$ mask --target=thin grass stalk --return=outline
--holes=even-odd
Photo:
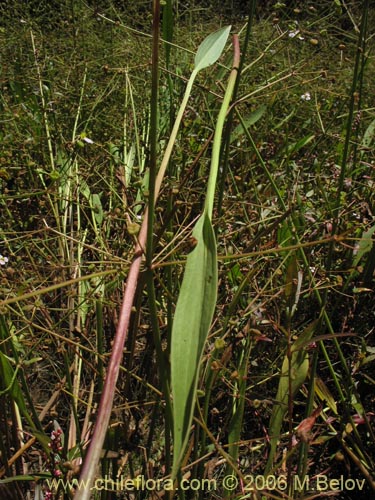
[[[63,216],[67,215],[66,222],[70,222],[70,239],[66,240],[67,256],[71,275],[81,277],[83,244],[87,233],[86,229],[75,247],[74,237],[76,232],[80,235],[81,229],[80,198],[78,163],[75,159],[70,165],[72,169],[70,175],[73,181],[69,180],[66,193],[62,195],[71,201],[66,206],[66,210]],[[74,368],[71,398],[71,408],[69,428],[68,447],[69,450],[75,448],[77,444],[77,436],[81,436],[80,426],[78,418],[79,397],[83,360],[79,345],[74,345],[74,359],[73,364]],[[72,293],[68,297],[68,310],[71,311],[69,318],[69,328],[70,338],[74,339],[74,333],[76,329],[81,330],[84,314],[82,308],[86,299],[85,296],[85,284],[80,280],[76,285],[72,286]],[[74,220],[75,210],[76,214],[77,226],[74,225]],[[83,84],[81,90],[81,98],[83,97]],[[76,121],[80,112],[79,110],[76,115]],[[76,196],[75,203],[73,203],[74,196]],[[79,109],[81,105],[80,101]]]
[[[174,30],[174,18],[173,11],[172,0],[166,0],[166,1],[163,7],[162,28],[163,37],[165,49],[165,55],[166,67],[169,71],[170,65],[171,53]],[[173,82],[171,74],[167,71],[167,78],[169,98],[169,119],[170,129],[172,129],[174,118],[173,93]]]
[[[172,0],[166,0],[166,3],[163,8],[163,16],[162,23],[163,37],[165,49],[165,62],[167,70],[171,69],[170,68],[171,52],[174,32],[174,20]],[[165,269],[165,278],[168,290],[172,293],[166,295],[167,323],[167,329],[166,340],[167,346],[166,355],[169,359],[171,341],[171,337],[173,317],[173,294],[174,282],[172,274],[172,267],[170,266]],[[174,87],[171,73],[167,71],[167,77],[169,104],[169,131],[172,130],[175,117],[174,102]],[[173,213],[174,206],[172,193],[168,198],[167,203],[167,210],[169,214]],[[168,216],[168,231],[172,234],[173,227],[172,222],[172,218]],[[166,442],[166,450],[168,450],[168,459],[170,464],[170,447],[168,447]]]
[[[217,202],[218,217],[221,217],[222,211],[222,205],[223,201],[225,184],[229,165],[229,157],[230,147],[231,131],[233,123],[233,119],[234,107],[232,107],[229,112],[224,132],[223,149],[224,152],[222,160],[222,169],[221,176],[218,188],[218,204]],[[236,101],[242,73],[248,50],[257,1],[255,0],[251,0],[249,8],[245,38],[241,52],[241,54],[237,78],[234,87],[232,101]]]
[[[155,291],[152,271],[148,270],[146,273],[146,278],[148,295],[150,310],[151,324],[156,354],[159,376],[165,402],[164,414],[165,426],[165,461],[166,471],[169,471],[171,466],[171,440],[172,418],[172,409],[169,395],[170,393],[169,376],[168,363],[162,348],[160,332],[158,321],[156,302]]]
[[[88,280],[111,275],[115,274],[117,271],[113,269],[103,271],[95,272],[87,275],[65,281],[61,283],[57,283],[44,288],[25,293],[21,295],[2,300],[0,302],[0,307],[6,306],[10,304],[21,302],[21,301],[40,296],[62,288],[68,287],[75,284],[80,281]]]
[[[73,209],[74,211],[73,197],[76,188],[71,184],[75,181],[76,186],[79,186],[79,182],[78,165],[75,157],[65,160],[68,164],[68,171],[60,178],[59,187],[60,200],[59,201],[59,216],[58,227],[60,228],[62,241],[61,246],[61,251],[65,248],[65,252],[60,254],[62,258],[65,255],[72,260],[73,256],[69,249],[68,242],[65,237],[68,232],[68,221],[73,221]],[[74,143],[76,138],[78,124],[81,113],[85,89],[86,89],[87,70],[87,66],[86,64],[81,87],[79,100],[72,131],[71,141]],[[80,227],[80,210],[77,210],[78,232]],[[74,232],[71,228],[71,236],[74,237]],[[77,188],[77,198],[79,195],[79,191]],[[72,239],[71,242],[71,249],[72,247]]]
[[[30,34],[37,72],[39,88],[40,95],[41,99],[43,119],[46,135],[47,144],[50,164],[51,170],[55,170],[55,166],[54,153],[52,143],[52,139],[50,131],[49,121],[47,113],[47,105],[44,92],[43,83],[40,67],[38,60],[37,50],[36,48],[33,31],[30,29]]]
[[[40,65],[38,59],[38,55],[35,43],[34,35],[32,30],[30,30],[30,34],[36,69],[42,108],[43,123],[45,129],[48,153],[51,172],[55,171],[55,161],[49,122],[47,110],[47,104],[46,102]],[[43,174],[39,174],[40,179],[44,188],[45,188],[50,205],[56,222],[57,228],[60,232],[60,222],[57,198],[53,200],[47,189],[47,186]],[[61,255],[64,255],[63,250],[63,242],[59,239],[59,248]]]
[[[313,355],[311,364],[310,369],[310,375],[308,387],[308,396],[306,404],[305,414],[305,418],[309,417],[313,411],[315,395],[315,389],[314,391],[316,374],[318,366],[318,358],[319,360],[318,350],[316,350]],[[301,442],[298,456],[297,467],[297,474],[302,481],[304,477],[305,478],[308,472],[308,461],[309,443]]]
[[[126,366],[126,374],[124,384],[124,397],[130,399],[131,395],[129,392],[131,388],[132,372],[135,360],[136,341],[141,313],[142,299],[142,291],[144,290],[146,281],[145,278],[145,273],[140,275],[134,300],[133,307],[133,312],[130,319],[128,336],[127,340],[126,351],[124,355],[122,366]]]
[[[146,279],[150,312],[151,324],[156,352],[159,376],[166,404],[165,411],[165,441],[166,463],[166,470],[169,471],[170,467],[170,459],[171,443],[170,439],[171,431],[172,419],[171,405],[169,395],[168,371],[166,361],[162,347],[157,311],[153,271],[152,267],[153,249],[153,240],[155,193],[155,188],[158,146],[158,107],[159,85],[159,34],[160,0],[154,0],[153,9],[153,29],[152,74],[151,106],[150,121],[150,160],[149,193],[148,228],[146,250]]]
[[[153,251],[153,237],[154,215],[155,193],[155,189],[157,162],[157,147],[158,125],[158,107],[159,85],[159,28],[160,6],[160,0],[154,0],[153,5],[153,23],[152,30],[153,34],[152,49],[152,65],[151,98],[150,121],[150,137],[149,141],[150,146],[149,173],[149,207],[147,215],[148,219],[147,241],[146,248],[146,267],[151,270]]]
[[[96,360],[98,373],[97,382],[97,390],[100,394],[103,390],[104,372],[103,358],[104,352],[104,342],[103,319],[103,307],[102,298],[95,300],[96,320],[96,347],[97,351]]]
[[[369,0],[363,0],[362,7],[362,16],[360,28],[360,32],[358,37],[356,55],[350,92],[350,99],[348,113],[348,117],[346,125],[344,146],[339,163],[341,167],[340,174],[338,182],[336,198],[332,212],[332,229],[331,233],[333,236],[337,234],[339,226],[339,215],[341,204],[341,193],[345,191],[344,186],[346,177],[352,173],[347,171],[348,167],[348,162],[351,146],[352,130],[353,120],[356,107],[356,103],[360,98],[362,91],[362,77],[364,61],[364,51],[366,43],[366,38],[368,16]],[[329,247],[326,263],[326,272],[330,273],[332,266],[333,255],[335,245],[333,240]],[[326,303],[328,288],[324,294],[324,304]]]
[[[129,95],[129,99],[132,111],[132,118],[134,125],[134,132],[136,149],[137,159],[137,163],[141,168],[142,162],[141,142],[139,134],[136,107],[133,94],[132,85],[129,76],[128,72],[125,73],[126,81],[126,87],[127,91],[126,93],[123,124],[123,141],[124,145],[123,150],[123,158],[126,158],[126,146],[128,145],[127,132],[127,111],[127,100]]]
[[[77,135],[77,134],[79,119],[81,115],[81,113],[83,102],[83,100],[85,93],[88,68],[86,63],[84,70],[83,78],[81,86],[80,93],[77,110],[75,116],[75,118],[73,126],[71,140],[73,144],[75,140]]]
[[[287,344],[286,350],[288,361],[288,398],[287,402],[288,408],[287,412],[289,417],[288,422],[289,439],[288,440],[288,450],[291,454],[293,450],[293,446],[292,442],[293,438],[293,420],[292,418],[294,405],[293,382],[293,357],[292,346],[293,342],[292,335],[292,308],[292,304],[295,299],[295,284],[297,281],[297,261],[295,252],[291,252],[286,261],[286,265],[287,269],[286,274],[286,280],[284,294],[288,304],[286,308],[286,324],[285,329]],[[287,469],[287,484],[290,490],[292,487],[292,463],[287,461],[286,460]],[[294,291],[288,296],[288,290],[292,289]]]
[[[365,28],[362,37],[362,41],[360,50],[362,51],[358,83],[358,88],[362,90],[359,93],[357,104],[357,112],[360,113],[362,108],[362,104],[363,92],[362,93],[363,86],[364,72],[367,61],[369,57],[368,53],[366,53],[366,49],[368,40],[368,13],[369,7],[362,12],[361,27],[363,22],[365,24]],[[355,131],[355,136],[353,148],[353,168],[357,163],[357,157],[359,149],[359,142],[358,138],[360,129],[359,123]]]
[[[74,420],[75,428],[78,434],[80,427],[80,425],[77,411],[77,407],[74,401],[74,380],[72,380],[71,372],[76,369],[76,358],[75,354],[73,364],[71,361],[66,350],[64,350],[64,357],[63,355],[64,362],[66,382],[68,390],[67,392],[72,396],[73,402],[71,409],[71,413],[70,418]],[[69,442],[70,440],[70,431],[72,427],[69,427]],[[69,450],[69,445],[68,448]]]
[[[245,399],[247,384],[247,378],[249,367],[249,362],[252,344],[250,336],[248,334],[245,338],[239,354],[238,373],[234,386],[231,404],[232,408],[232,415],[228,427],[228,451],[233,463],[237,463],[239,456],[241,433],[242,433],[244,412],[245,408]],[[228,462],[226,474],[229,475],[236,472]],[[225,497],[228,498],[233,494],[228,489],[225,493]]]

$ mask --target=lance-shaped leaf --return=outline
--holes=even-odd
[[[30,425],[34,428],[34,425],[31,417],[28,412],[21,388],[20,387],[17,378],[17,370],[14,370],[7,356],[0,352],[0,395],[8,393],[12,399],[18,406],[21,412],[25,417]]]
[[[188,257],[174,317],[171,345],[171,386],[173,398],[174,432],[174,456],[172,476],[176,476],[188,438],[193,415],[198,378],[200,361],[214,312],[217,295],[217,278],[216,242],[210,218],[205,210],[193,230],[193,236],[197,241],[197,245]]]
[[[316,322],[312,322],[301,334],[291,347],[291,356],[285,355],[282,366],[276,401],[272,413],[269,426],[270,442],[270,451],[265,473],[269,473],[272,467],[277,445],[279,439],[284,417],[288,409],[290,397],[292,400],[297,392],[305,381],[308,373],[309,361],[306,347],[311,338],[316,326]]]
[[[215,63],[219,58],[224,48],[232,26],[227,26],[207,36],[203,41],[199,47],[196,54],[195,59],[195,65],[194,70],[198,72],[199,71]]]

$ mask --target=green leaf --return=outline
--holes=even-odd
[[[311,134],[304,137],[295,143],[289,146],[288,149],[288,155],[291,156],[307,145],[309,143],[315,138],[315,134]]]
[[[94,217],[98,226],[101,226],[104,218],[103,208],[102,207],[100,195],[96,194],[93,194],[90,201],[92,210],[94,215]]]
[[[285,355],[282,366],[276,400],[272,413],[269,426],[270,444],[270,451],[266,471],[267,474],[272,467],[277,445],[279,439],[284,417],[288,409],[289,400],[294,397],[304,382],[308,374],[309,362],[306,347],[314,332],[317,322],[315,321],[305,329],[291,347],[291,356]]]
[[[249,116],[243,120],[245,125],[246,129],[248,129],[253,125],[263,116],[267,109],[267,105],[261,105],[261,106],[252,112],[251,112]],[[240,123],[233,131],[231,135],[231,143],[239,139],[244,133],[245,132],[242,123]]]
[[[237,462],[239,454],[239,444],[241,440],[241,435],[244,423],[244,414],[246,397],[247,381],[248,367],[251,349],[251,342],[249,336],[242,341],[242,345],[237,347],[241,348],[240,354],[241,358],[238,367],[238,375],[237,380],[233,382],[233,398],[229,403],[232,407],[232,413],[230,421],[228,425],[228,450],[233,462]],[[234,472],[232,467],[228,464],[227,474],[229,474]]]
[[[277,235],[277,239],[278,245],[282,247],[286,247],[292,245],[294,241],[295,237],[292,231],[292,226],[290,222],[289,218],[283,221],[280,225],[278,229]],[[286,256],[288,252],[281,252],[281,255]]]
[[[207,36],[204,40],[199,47],[195,57],[195,64],[194,71],[198,72],[199,71],[215,63],[219,58],[224,48],[228,38],[232,26],[227,26]]]
[[[289,260],[286,271],[286,279],[284,293],[287,300],[291,309],[291,304],[295,297],[297,289],[298,270],[296,254],[292,254]]]
[[[22,481],[20,482],[29,481],[34,481],[38,479],[48,479],[52,477],[51,473],[35,473],[37,474],[30,475],[26,474],[22,475],[18,475],[9,477],[8,478],[0,479],[0,484],[4,484],[11,483],[15,481]]]
[[[374,141],[375,135],[375,118],[370,124],[366,130],[363,137],[362,143],[362,147],[366,150],[371,147],[372,142]]]
[[[363,233],[360,240],[359,240],[357,253],[356,254],[353,260],[353,266],[356,267],[359,263],[363,256],[371,250],[373,246],[375,240],[373,238],[375,230],[375,225]]]
[[[34,427],[32,419],[29,414],[27,410],[25,401],[19,383],[17,379],[17,373],[18,369],[14,370],[7,356],[0,351],[0,395],[8,394],[11,398],[18,406],[21,412],[25,417],[30,425]]]
[[[163,6],[162,13],[162,25],[163,39],[167,42],[172,42],[173,38],[174,24],[174,18],[172,0],[167,0]],[[171,43],[165,43],[165,48],[166,62],[167,68],[169,67],[171,47]]]
[[[176,308],[172,331],[171,350],[171,385],[173,401],[174,433],[174,452],[172,476],[176,477],[188,439],[193,416],[200,364],[201,357],[210,327],[215,308],[217,293],[217,270],[216,241],[210,219],[205,210],[193,229],[193,237],[197,240],[197,244],[193,251],[189,254]]]

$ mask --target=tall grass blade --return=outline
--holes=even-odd
[[[0,396],[5,394],[9,394],[12,399],[18,406],[21,412],[25,417],[30,425],[33,427],[33,422],[27,411],[25,400],[24,400],[22,391],[17,380],[17,370],[18,369],[14,370],[7,356],[0,352]]]
[[[271,417],[269,428],[270,440],[270,451],[266,468],[266,473],[269,473],[272,467],[284,417],[289,407],[288,403],[290,399],[294,397],[297,392],[305,381],[308,373],[309,361],[306,346],[311,339],[316,327],[317,322],[315,321],[306,328],[292,345],[290,349],[290,355],[286,354],[282,366],[276,401]]]
[[[170,60],[171,47],[171,43],[173,39],[174,25],[173,9],[172,0],[167,0],[163,6],[162,11],[162,29],[163,39],[168,43],[165,43],[165,49],[166,65],[168,69]]]

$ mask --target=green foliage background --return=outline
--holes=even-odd
[[[228,470],[239,474],[248,470],[262,474],[268,466],[277,473],[313,475],[327,470],[330,477],[366,478],[365,496],[372,495],[374,387],[374,213],[374,7],[371,2],[321,2],[258,2],[253,30],[238,91],[227,153],[221,156],[219,185],[213,218],[219,266],[216,310],[200,368],[194,426],[185,465],[193,477],[203,477],[205,470],[220,481]],[[1,85],[0,170],[0,255],[10,258],[0,269],[1,332],[0,355],[3,376],[0,391],[0,480],[23,475],[23,483],[0,483],[0,493],[19,500],[29,491],[37,498],[37,486],[26,477],[27,470],[45,477],[58,468],[65,478],[77,473],[75,460],[82,455],[102,388],[123,290],[148,193],[149,136],[151,83],[151,2],[86,2],[74,0],[62,2],[2,2],[0,6]],[[155,300],[151,300],[141,275],[106,445],[110,453],[102,462],[102,471],[134,478],[145,471],[155,478],[166,477],[174,442],[165,427],[165,397],[155,345],[153,309],[160,332],[162,358],[168,371],[173,319],[195,219],[202,211],[211,154],[209,138],[214,131],[231,60],[229,47],[218,65],[200,74],[193,90],[156,211],[154,266]],[[161,44],[158,151],[161,158],[192,67],[195,50],[205,36],[230,21],[244,43],[246,2],[174,2],[174,40],[167,62],[165,45]],[[13,430],[21,428],[38,439],[20,459],[10,462],[23,443]],[[54,457],[46,444],[57,425],[65,431],[61,450]],[[297,427],[321,407],[307,442],[302,439]],[[366,4],[369,9],[364,44],[358,46],[360,23]],[[292,378],[295,358],[304,366],[304,376]],[[291,499],[314,493],[288,491]],[[277,428],[271,460],[269,438]],[[305,341],[303,335],[313,323],[315,332]],[[61,491],[55,498],[70,498]]]

